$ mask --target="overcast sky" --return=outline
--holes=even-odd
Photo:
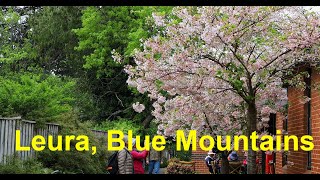
[[[309,9],[315,11],[320,12],[320,6],[303,6],[307,9]]]

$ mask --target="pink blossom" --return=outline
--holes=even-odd
[[[127,82],[128,85],[132,87],[137,87],[136,81],[133,80],[129,77],[126,82]]]
[[[152,16],[156,25],[159,26],[164,26],[165,24],[163,17],[155,14],[156,13],[152,13]]]
[[[270,119],[268,118],[270,117],[264,117],[264,119],[263,117],[261,121],[264,123],[268,123]]]
[[[139,103],[140,102],[137,102],[132,105],[134,110],[139,113],[141,113],[145,108],[145,106],[144,105]]]
[[[167,100],[166,99],[164,96],[160,96],[158,99],[158,103],[162,104],[163,103]]]
[[[119,53],[115,51],[115,50],[114,48],[111,52],[113,60],[118,63],[122,63],[123,61],[123,59]]]
[[[315,65],[318,61],[319,52],[316,45],[320,43],[319,16],[303,13],[300,7],[230,7],[226,6],[220,7],[197,7],[197,15],[191,7],[175,7],[172,13],[181,19],[181,21],[153,14],[156,30],[160,25],[164,30],[144,41],[142,50],[136,52],[134,56],[135,66],[126,66],[125,70],[129,77],[127,82],[129,86],[136,87],[141,94],[147,93],[149,98],[153,101],[154,110],[152,112],[156,120],[162,127],[166,136],[175,136],[175,130],[196,128],[201,133],[229,134],[230,135],[244,132],[247,127],[247,111],[250,89],[254,89],[254,99],[257,115],[257,130],[262,130],[267,127],[270,113],[275,113],[281,111],[287,103],[287,93],[283,86],[283,76],[287,73],[292,72],[295,64],[308,61]],[[154,56],[160,52],[162,58],[156,59]],[[292,80],[291,84],[300,85],[299,81]],[[310,52],[306,53],[304,47],[311,47]],[[289,13],[293,16],[283,15]]]

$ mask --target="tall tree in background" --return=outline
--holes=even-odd
[[[72,31],[73,29],[81,27],[81,18],[82,14],[81,11],[84,7],[71,6],[67,7],[56,7],[44,7],[35,14],[29,18],[29,25],[32,29],[32,33],[30,35],[30,39],[32,39],[33,46],[37,55],[34,61],[39,67],[43,68],[46,73],[53,73],[60,76],[81,77],[83,74],[82,65],[84,64],[80,53],[74,50],[78,43],[78,40],[76,36]]]
[[[30,41],[31,40],[27,38],[30,28],[26,20],[38,9],[35,7],[12,7],[2,6],[0,13],[0,35],[1,33],[0,40],[0,69],[1,69],[0,73],[3,74],[6,72],[11,71],[19,72],[21,70],[26,70],[28,66],[28,62],[27,61],[28,57],[32,56],[31,49],[32,49]]]
[[[82,27],[74,30],[79,39],[79,45],[76,49],[81,52],[85,53],[84,57],[85,61],[84,67],[86,71],[90,71],[89,77],[91,84],[90,88],[95,96],[95,100],[98,105],[100,110],[99,119],[104,121],[105,119],[112,120],[121,117],[138,122],[142,122],[146,129],[153,117],[150,114],[150,103],[148,99],[145,95],[140,95],[136,90],[128,88],[126,83],[127,77],[123,70],[123,64],[114,63],[112,51],[115,50],[125,56],[125,60],[124,64],[129,64],[134,50],[140,48],[141,40],[148,37],[154,33],[151,25],[148,21],[153,11],[160,11],[164,13],[170,11],[172,7],[88,7],[83,11],[82,22]],[[137,113],[132,110],[132,104],[136,101],[145,104],[148,110],[142,113]]]
[[[73,113],[84,110],[80,116],[81,119],[88,120],[91,115],[95,115],[95,109],[92,105],[91,96],[85,83],[87,83],[85,71],[82,67],[84,61],[81,54],[73,49],[78,43],[77,39],[72,29],[81,27],[81,8],[73,7],[33,7],[21,6],[19,7],[1,7],[0,16],[0,116],[10,117],[13,116],[20,116],[24,119],[36,121],[36,126],[41,125],[47,122],[59,123],[59,133],[76,135],[87,134],[92,142],[98,146],[102,145],[101,148],[97,148],[97,154],[93,156],[89,153],[76,151],[72,143],[70,152],[59,152],[44,151],[38,153],[36,158],[32,159],[38,164],[44,164],[45,167],[64,171],[64,173],[103,173],[105,169],[106,149],[102,147],[105,143],[101,141],[95,136],[91,135],[92,124],[89,122],[79,122],[79,113]],[[8,168],[14,166],[14,172],[22,172],[18,165],[9,163],[8,167],[3,168],[6,173]]]
[[[91,92],[91,83],[90,78],[91,71],[86,71],[83,67],[84,62],[82,53],[75,50],[75,48],[78,44],[78,39],[76,35],[72,30],[81,27],[82,23],[81,24],[82,11],[86,7],[79,7],[75,6],[71,7],[60,7],[55,6],[51,7],[42,7],[39,11],[29,18],[29,25],[32,30],[29,36],[32,41],[32,45],[35,56],[30,58],[30,63],[35,67],[39,68],[45,74],[53,74],[62,78],[71,78],[77,82],[74,94],[76,98],[75,107],[79,115],[81,120],[94,120],[98,119],[97,114],[99,111],[95,102],[94,101],[94,96]]]
[[[127,76],[123,71],[123,65],[116,64],[112,59],[112,50],[115,49],[126,57],[126,63],[132,63],[131,59],[134,49],[140,49],[141,40],[151,36],[156,31],[151,27],[152,22],[150,17],[153,11],[169,12],[173,7],[4,7],[2,12],[6,14],[2,16],[4,22],[9,21],[4,25],[1,48],[2,59],[1,63],[6,62],[6,65],[2,64],[2,74],[5,67],[10,72],[21,70],[38,74],[54,75],[63,79],[70,78],[77,82],[76,94],[76,108],[80,114],[81,119],[86,120],[94,120],[97,122],[121,118],[127,118],[139,123],[142,121],[144,127],[148,127],[152,118],[149,110],[142,113],[137,113],[131,109],[133,102],[138,101],[150,109],[149,100],[144,95],[140,95],[136,89],[127,87],[126,82]]]
[[[0,15],[0,22],[2,27],[0,30],[0,85],[0,102],[1,116],[18,116],[39,122],[52,122],[55,117],[71,110],[73,105],[74,97],[73,93],[74,83],[72,80],[63,80],[58,77],[51,74],[43,74],[40,68],[32,60],[38,57],[33,41],[32,32],[33,28],[29,23],[29,19],[34,16],[39,12],[41,12],[41,8],[37,7],[2,7]]]
[[[137,66],[127,66],[126,70],[129,75],[128,83],[139,90],[143,94],[147,93],[154,101],[153,105],[155,109],[152,113],[160,123],[159,130],[168,136],[173,134],[176,129],[183,128],[188,130],[197,128],[203,132],[211,131],[213,135],[225,130],[220,128],[227,128],[239,125],[233,123],[229,126],[231,115],[237,122],[238,117],[245,116],[245,132],[248,137],[254,132],[260,130],[268,124],[270,114],[279,111],[286,103],[286,93],[282,88],[284,76],[291,75],[296,63],[305,62],[309,63],[318,62],[319,48],[313,46],[319,43],[320,35],[319,27],[320,21],[318,14],[308,12],[299,7],[191,7],[173,9],[174,19],[155,14],[154,19],[158,27],[163,29],[156,35],[144,42],[144,49],[134,55]],[[256,168],[256,152],[252,149],[253,143],[249,140],[248,167],[248,173],[253,174]],[[242,104],[244,105],[244,111],[232,109]],[[225,125],[214,126],[218,124],[226,124]]]

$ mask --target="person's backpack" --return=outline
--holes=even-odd
[[[118,155],[119,151],[114,152],[112,155],[110,155],[108,159],[108,163],[106,168],[109,174],[118,174],[119,170],[118,161]],[[125,162],[127,159],[127,154],[131,154],[130,153],[127,149],[125,149],[127,153],[126,152]],[[134,173],[134,169],[132,165],[132,173]]]
[[[119,170],[118,163],[118,151],[115,152],[111,155],[110,155],[108,159],[108,163],[106,168],[110,175],[111,174],[117,174]]]

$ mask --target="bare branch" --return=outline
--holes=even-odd
[[[116,98],[117,98],[120,103],[123,108],[124,106],[121,100],[117,95],[117,93],[115,93]]]
[[[118,110],[109,115],[107,119],[110,119],[111,117],[121,113],[131,108],[131,106],[123,110]]]

